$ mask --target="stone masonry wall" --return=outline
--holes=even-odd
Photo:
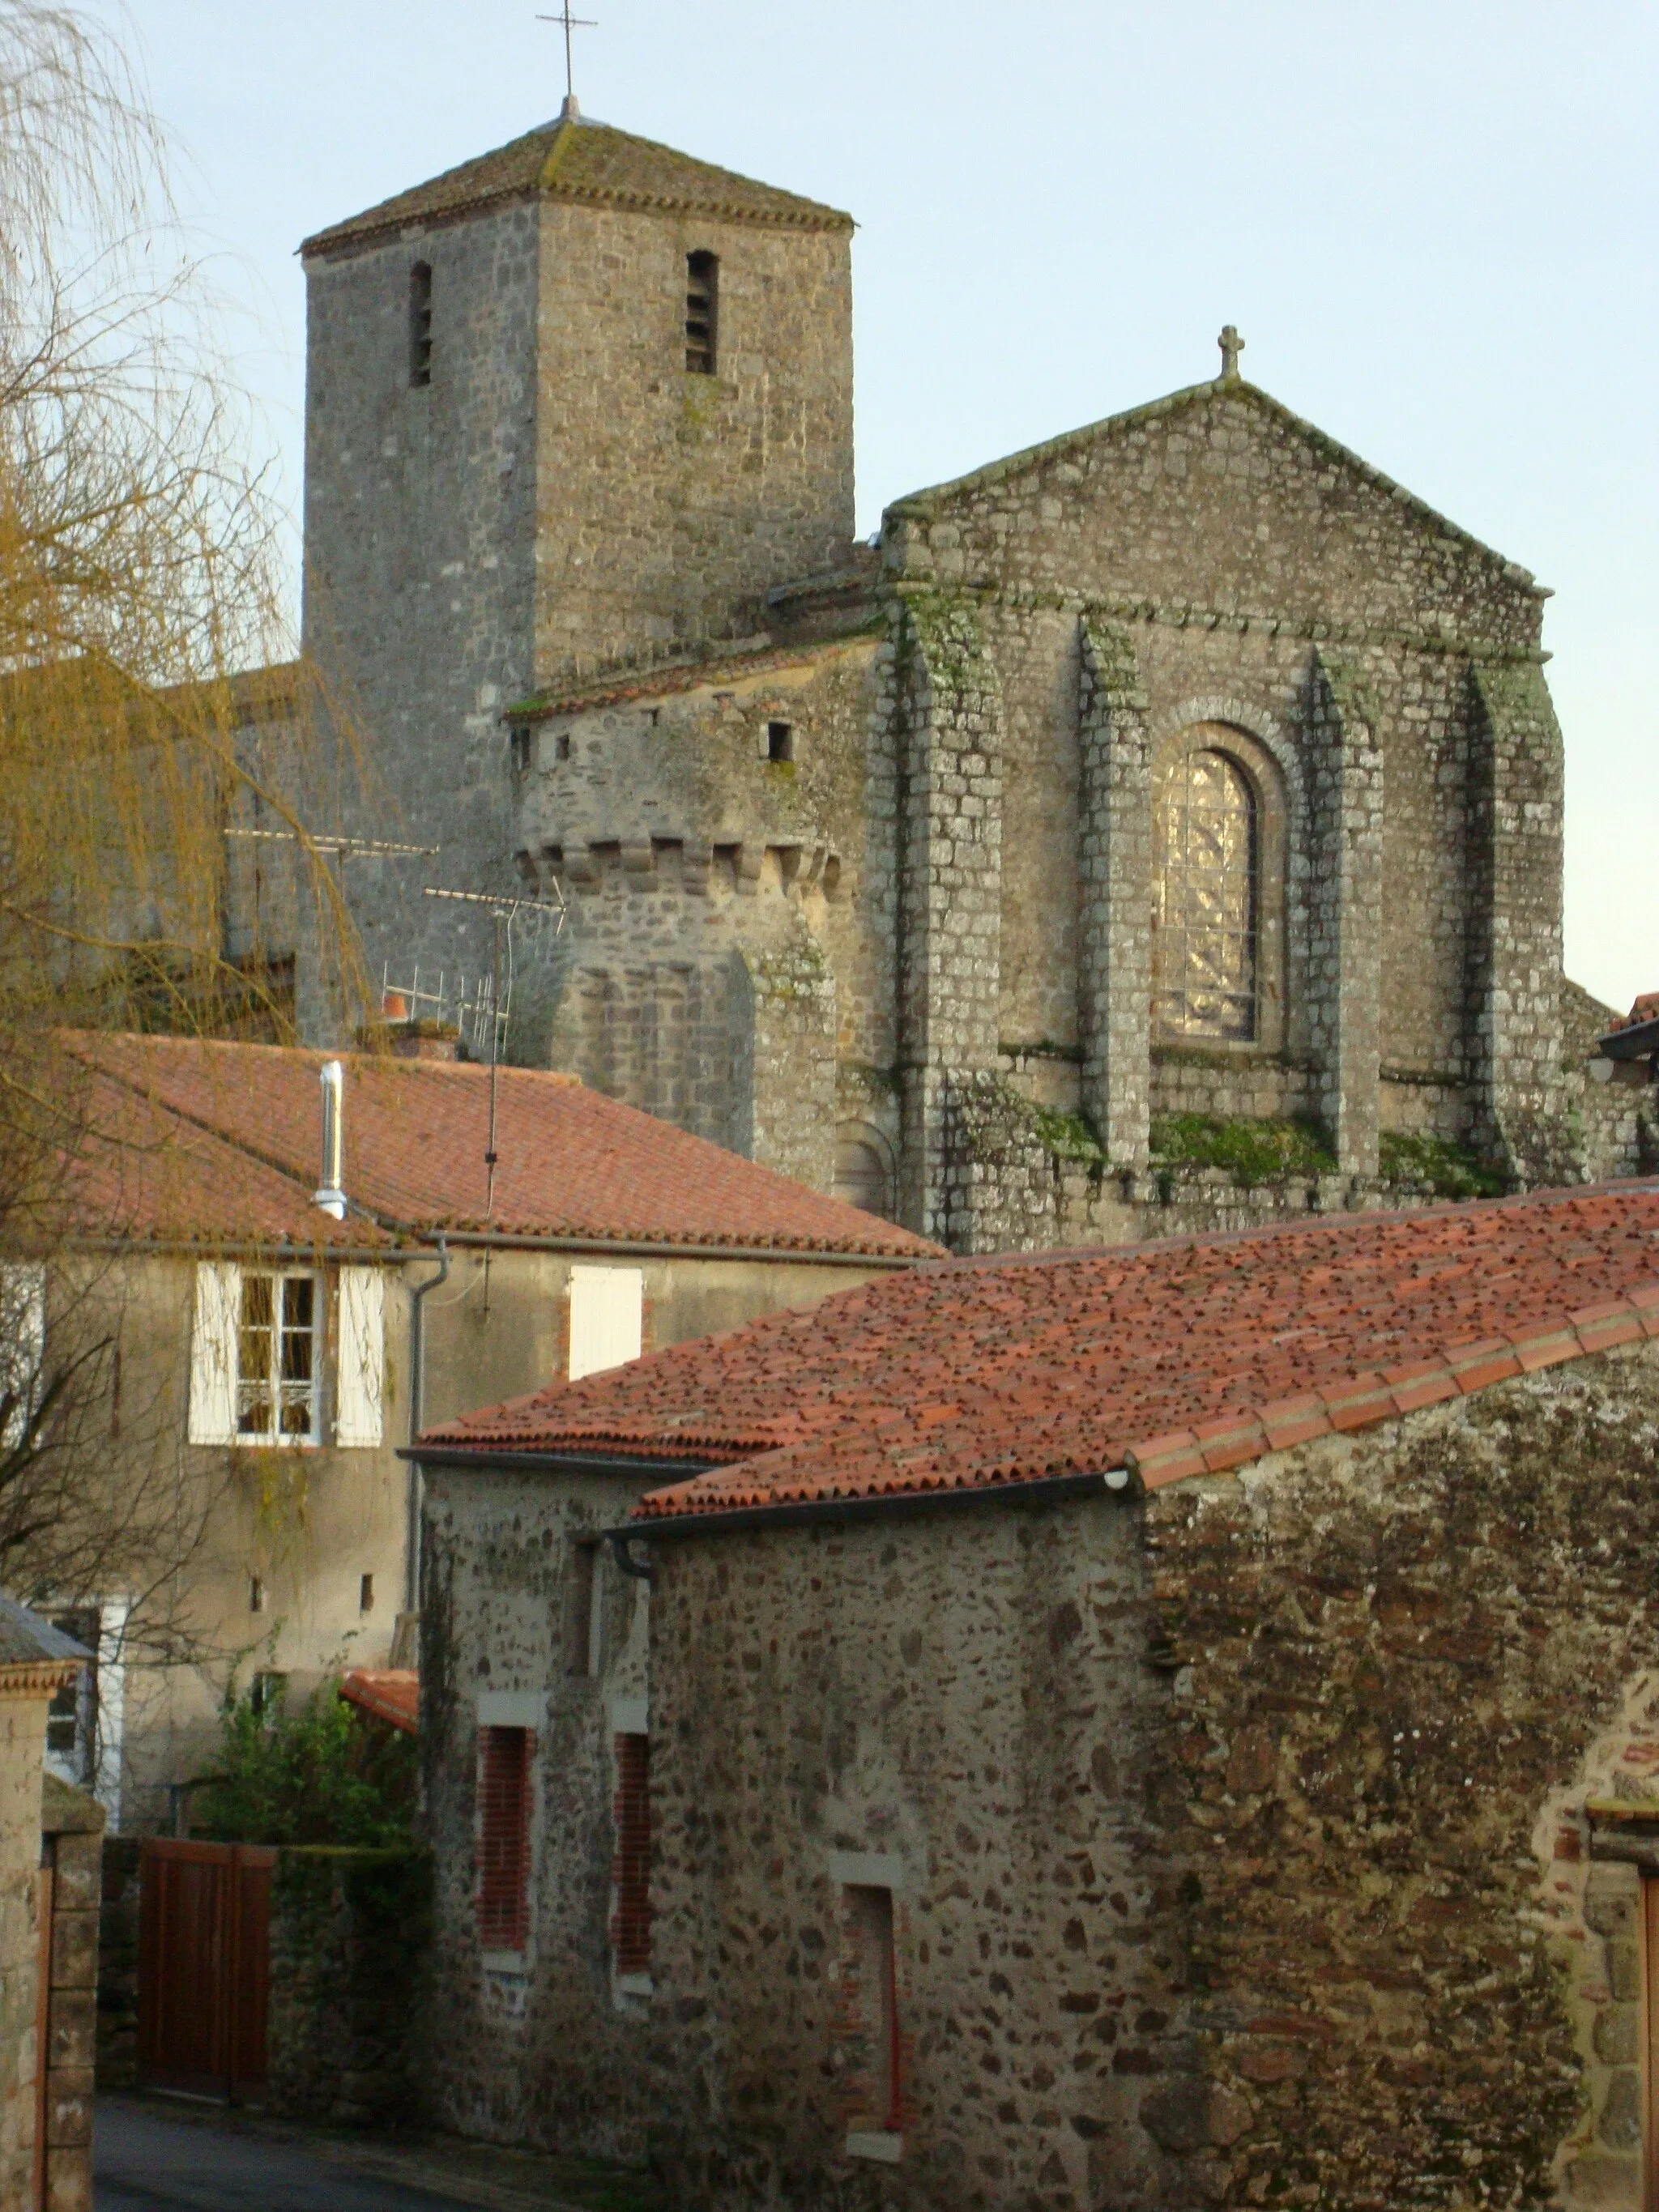
[[[34,2085],[39,2058],[38,1972],[41,1951],[40,1899],[41,1766],[50,1688],[43,1680],[39,1688],[0,1695],[0,2204],[25,2205],[30,2200],[35,2136]]]
[[[394,981],[410,981],[417,962],[429,973],[487,970],[492,932],[487,919],[422,895],[428,882],[477,890],[513,889],[506,739],[499,712],[532,682],[536,562],[538,282],[541,244],[536,209],[517,205],[307,264],[308,296],[304,639],[347,727],[335,788],[319,771],[308,811],[319,828],[441,848],[440,859],[351,860],[345,884],[373,991],[389,958]],[[430,386],[410,386],[408,285],[417,260],[432,267],[433,350]],[[301,978],[301,1026],[314,1042],[340,1036],[313,962]]]
[[[630,2159],[641,2155],[654,2107],[642,2064],[650,2030],[648,2001],[617,1984],[610,1947],[615,1734],[637,1731],[647,1694],[643,1586],[623,1577],[596,1545],[601,1531],[622,1521],[644,1483],[628,1478],[484,1477],[428,1468],[422,1616],[422,1743],[425,1795],[434,1855],[431,2099],[445,2125],[465,2134]],[[526,1951],[513,1959],[481,1950],[476,1912],[477,1733],[492,1696],[523,1700],[520,1724],[532,1726],[532,1927]]]
[[[805,231],[549,201],[540,209],[537,505],[537,680],[554,683],[619,658],[661,659],[673,644],[744,635],[758,627],[754,611],[770,585],[834,568],[851,544],[854,524],[851,240],[846,231]],[[719,256],[719,361],[714,376],[685,371],[686,256],[702,250]]]
[[[1138,2170],[1161,2165],[1155,2148],[1126,2148],[1172,2007],[1171,1954],[1152,1912],[1153,1889],[1142,1872],[1133,1785],[1169,1703],[1168,1678],[1146,1664],[1146,1587],[1133,1509],[1102,1499],[1059,1509],[992,1506],[653,1547],[653,2045],[663,2113],[658,2153],[675,2203],[735,2209],[786,2203],[803,2212],[1131,2203]],[[848,2018],[844,1988],[854,1970],[842,1885],[865,1878],[894,1888],[902,2065],[902,2159],[882,2163],[846,2154],[846,2137],[862,2130],[867,2024]]]
[[[430,1863],[422,1852],[318,1848],[285,1849],[272,1877],[267,2106],[276,2115],[328,2125],[389,2127],[418,2123],[427,2117],[425,2076],[428,2066]]]
[[[538,888],[567,899],[565,927],[526,957],[515,981],[514,1057],[569,1067],[601,1089],[824,1188],[831,1179],[837,1057],[867,1058],[859,986],[865,942],[857,920],[866,793],[862,738],[877,641],[854,638],[748,674],[740,670],[653,695],[646,685],[527,725],[528,757],[516,781],[515,817],[520,866]],[[789,759],[769,759],[769,728],[780,720],[789,728]]]
[[[1040,2203],[1047,2212],[1170,2212],[1203,2204],[1326,2203],[1392,2212],[1489,2204],[1639,2206],[1632,1936],[1628,1875],[1589,1861],[1585,1796],[1648,1794],[1659,1764],[1659,1610],[1649,1571],[1658,1522],[1659,1358],[1647,1348],[1586,1361],[1146,1498],[888,1511],[866,1521],[658,1543],[653,1595],[653,2044],[662,2116],[657,2148],[677,2203],[732,2211],[786,2201],[803,2212]],[[893,1889],[902,2054],[901,2141],[878,2163],[861,2152],[868,2026],[847,2016],[856,1978],[841,1885],[874,1880]]]
[[[1658,1527],[1659,1368],[1650,1348],[1556,1370],[1353,1438],[1304,1448],[1231,1477],[1181,1486],[1148,1501],[1146,1523],[1161,1641],[1176,1699],[1170,1733],[1146,1777],[1153,1838],[1143,1873],[1162,1872],[1192,1991],[1172,2025],[1189,2078],[1180,2099],[1143,2115],[1185,2169],[1183,2202],[1339,2202],[1358,2209],[1577,2202],[1634,2209],[1642,2202],[1628,2130],[1623,2017],[1606,2018],[1607,1984],[1584,1948],[1585,1925],[1616,1936],[1624,1924],[1606,1884],[1584,1886],[1572,1843],[1598,1775],[1650,1726],[1659,1620],[1648,1563]]]

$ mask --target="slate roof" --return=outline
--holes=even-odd
[[[1645,1182],[1115,1249],[944,1263],[864,1286],[801,1314],[788,1312],[453,1423],[422,1441],[441,1452],[597,1455],[663,1473],[680,1463],[691,1479],[648,1494],[635,1510],[645,1520],[1019,1483],[1133,1467],[1151,1486],[1238,1465],[1322,1434],[1364,1427],[1519,1374],[1659,1334],[1659,1185]]]
[[[792,230],[851,231],[854,219],[839,210],[747,178],[595,120],[561,118],[306,239],[300,251],[307,257],[372,241],[410,225],[440,222],[515,200],[551,198],[635,211],[703,215],[726,222]]]
[[[90,1661],[94,1654],[42,1617],[7,1595],[0,1595],[0,1668],[28,1667]]]
[[[105,1147],[132,1183],[125,1232],[222,1239],[256,1231],[326,1244],[362,1245],[443,1230],[574,1242],[834,1255],[899,1262],[938,1255],[929,1242],[583,1086],[574,1076],[514,1068],[500,1070],[495,1207],[486,1212],[486,1151],[490,1073],[482,1066],[322,1052],[241,1042],[82,1032],[64,1036],[64,1046],[103,1085],[89,1111],[131,1143]],[[344,1181],[353,1209],[337,1225],[310,1201],[319,1173],[320,1066],[337,1055],[345,1065]]]

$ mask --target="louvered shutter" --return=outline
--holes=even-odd
[[[641,1356],[642,1332],[643,1272],[635,1268],[576,1266],[572,1268],[569,1283],[569,1379],[574,1380],[627,1363]]]
[[[241,1271],[234,1263],[202,1262],[197,1267],[189,1396],[189,1441],[196,1445],[233,1444],[236,1439],[237,1340],[240,1310]]]
[[[385,1274],[380,1267],[343,1267],[339,1277],[339,1318],[336,1443],[346,1448],[376,1448],[382,1443],[385,1370]]]

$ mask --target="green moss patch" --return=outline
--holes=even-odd
[[[1501,1195],[1505,1187],[1502,1177],[1456,1141],[1437,1136],[1383,1133],[1379,1145],[1380,1170],[1382,1180],[1427,1188],[1438,1196],[1455,1200]]]
[[[1155,1115],[1150,1136],[1153,1159],[1160,1165],[1190,1169],[1224,1170],[1243,1187],[1335,1173],[1338,1166],[1322,1125],[1310,1119],[1229,1119],[1194,1114]]]
[[[1081,1115],[1038,1108],[1032,1109],[1036,1132],[1045,1148],[1056,1158],[1094,1167],[1103,1167],[1108,1158],[1088,1120]]]

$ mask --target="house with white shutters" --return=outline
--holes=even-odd
[[[131,1540],[117,1572],[105,1546],[93,1582],[28,1589],[98,1659],[53,1707],[48,1758],[64,1778],[96,1790],[115,1827],[143,1831],[172,1825],[188,1784],[211,1767],[220,1706],[233,1678],[264,1700],[298,1698],[332,1670],[415,1664],[421,1477],[400,1454],[421,1426],[826,1296],[935,1253],[921,1238],[552,1073],[464,1064],[414,1036],[342,1059],[288,1048],[157,1036],[75,1034],[59,1040],[75,1132],[63,1170],[72,1228],[48,1258],[13,1256],[3,1279],[18,1323],[6,1336],[43,1379],[90,1347],[99,1396],[76,1414],[83,1475],[130,1504]]]

